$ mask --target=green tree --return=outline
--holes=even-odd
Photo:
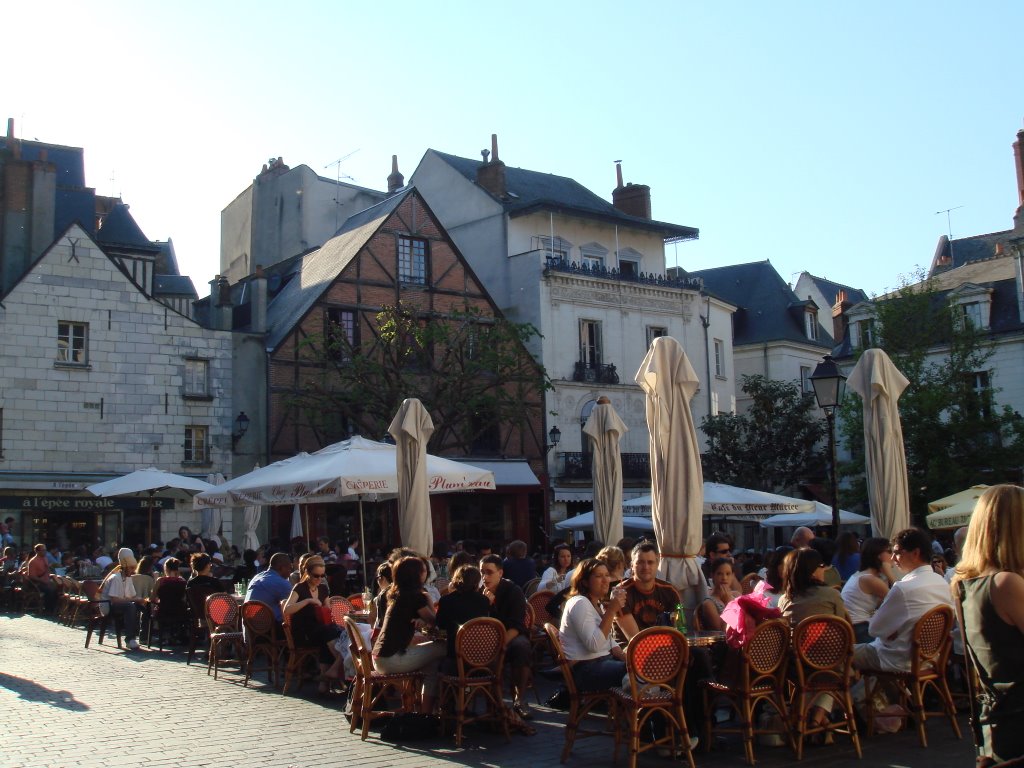
[[[996,390],[984,385],[992,379],[989,364],[995,347],[990,336],[975,327],[919,269],[915,274],[901,277],[899,288],[874,302],[873,342],[885,351],[910,383],[898,401],[907,459],[911,510],[919,519],[925,514],[927,501],[952,493],[974,484],[1020,480],[1020,468],[1024,460],[1024,428],[1020,415],[995,403]],[[862,399],[852,394],[846,398],[840,416],[840,435],[852,457],[839,468],[847,479],[843,493],[844,503],[853,504],[866,500]]]
[[[743,376],[742,390],[753,399],[750,407],[744,414],[721,414],[703,419],[701,429],[708,438],[708,449],[702,457],[702,466],[706,479],[748,488],[779,493],[789,491],[801,480],[823,474],[825,457],[819,445],[826,429],[824,421],[815,413],[816,405],[812,394],[802,392],[796,383],[773,380],[760,376]]]
[[[323,445],[356,433],[382,437],[404,398],[418,397],[431,414],[435,428],[427,447],[430,452],[521,454],[543,442],[541,432],[544,392],[552,386],[542,366],[530,355],[527,346],[538,333],[535,327],[489,316],[470,306],[445,315],[427,314],[403,305],[383,307],[363,329],[369,339],[353,346],[350,335],[335,325],[324,334],[307,336],[299,347],[304,370],[298,387],[289,400],[306,426],[315,431]]]

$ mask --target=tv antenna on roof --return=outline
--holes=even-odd
[[[347,174],[343,174],[340,169],[343,162],[358,152],[359,148],[324,166],[324,170],[333,166],[336,168],[336,182],[338,186],[336,189],[336,196],[333,201],[336,205],[335,226],[335,231],[337,231],[339,224],[340,208],[343,204],[340,198],[339,192],[341,179],[344,178],[347,180],[354,181],[353,177]]]
[[[964,207],[964,205],[961,205],[941,210],[935,212],[935,215],[939,215],[945,213],[947,217],[947,231],[950,253],[950,260],[951,266],[953,261],[953,240],[951,232],[951,221],[950,212]]]

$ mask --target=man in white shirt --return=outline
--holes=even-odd
[[[876,638],[873,642],[855,645],[853,666],[858,669],[877,669],[887,671],[909,671],[911,641],[916,621],[928,611],[939,605],[952,605],[950,589],[944,578],[933,570],[930,564],[931,546],[928,535],[920,529],[910,528],[899,532],[892,538],[892,554],[894,560],[906,575],[892,587],[883,602],[869,622],[869,633]]]

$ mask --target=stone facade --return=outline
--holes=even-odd
[[[144,294],[77,224],[68,229],[4,297],[0,309],[0,452],[0,493],[4,512],[13,511],[11,499],[22,493],[38,494],[48,489],[88,497],[85,485],[149,466],[204,478],[214,472],[230,473],[232,441],[231,333],[205,329]],[[183,501],[175,511],[161,515],[161,528],[152,535],[162,540],[172,537],[181,523],[197,529],[198,515]],[[191,437],[192,462],[186,459],[186,431]],[[193,389],[186,395],[187,371],[192,373]],[[205,383],[198,381],[205,369]],[[28,519],[21,526],[27,534]]]

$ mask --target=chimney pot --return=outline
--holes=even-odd
[[[501,199],[508,197],[505,173],[505,165],[498,157],[497,135],[492,133],[492,150],[482,150],[483,164],[477,168],[476,177],[477,184],[494,196]],[[487,160],[490,154],[490,161]]]
[[[388,190],[389,194],[397,191],[404,187],[404,176],[399,172],[398,167],[397,155],[392,155],[392,172],[387,178]]]
[[[14,117],[8,118],[7,135],[7,139],[15,139],[14,132]]]
[[[650,188],[646,185],[629,183],[623,187],[621,171],[621,161],[616,161],[618,187],[612,191],[612,202],[615,208],[628,215],[648,219],[652,219],[651,208]]]

